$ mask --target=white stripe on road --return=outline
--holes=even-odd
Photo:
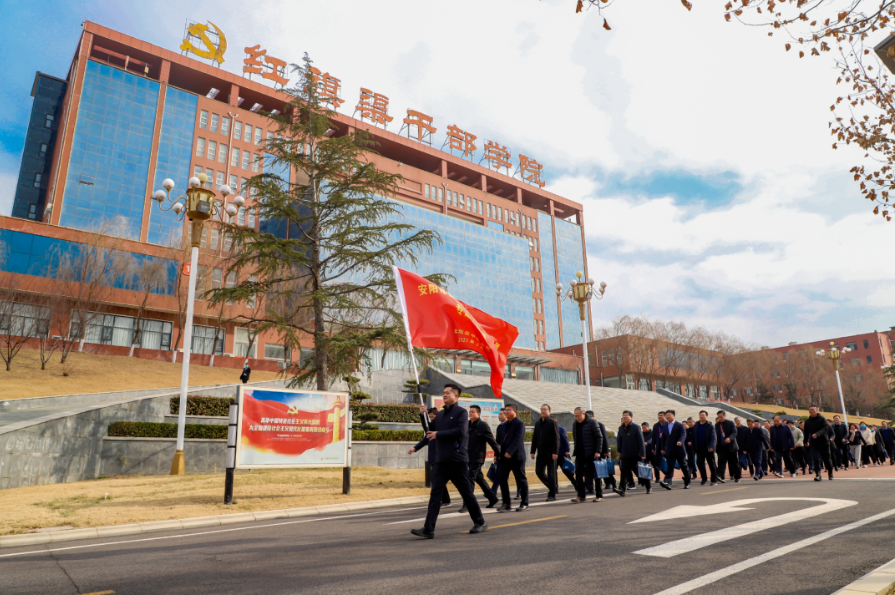
[[[297,524],[349,518],[367,516],[392,512],[403,512],[427,507],[413,507],[394,510],[388,510],[366,513],[362,513],[338,516],[290,521],[276,523],[207,531],[178,535],[173,535],[100,543],[49,549],[38,550],[0,555],[0,558],[4,558],[80,549],[93,548],[111,545],[117,545],[162,540],[184,538],[205,535],[265,528]]]
[[[438,518],[441,519],[447,519],[461,517],[467,517],[468,513],[453,512],[455,513],[440,514]],[[388,523],[383,524],[385,525],[391,525],[415,522],[425,521],[425,517],[411,519]],[[546,502],[530,503],[530,507],[540,506],[552,504],[558,504],[563,501],[558,500],[554,502]],[[489,509],[481,507],[482,514],[498,513],[498,508]],[[564,500],[568,503],[571,500]]]
[[[681,595],[729,577],[734,574],[787,554],[820,542],[829,538],[872,523],[891,516],[895,515],[895,508],[850,524],[842,526],[820,534],[771,551],[767,553],[716,571],[654,594],[657,595]]]
[[[636,551],[635,554],[669,558],[722,542],[790,523],[795,522],[844,508],[856,505],[856,501],[847,500],[812,498],[758,498],[754,499],[739,500],[715,506],[703,507],[707,510],[718,509],[725,511],[725,507],[730,507],[767,501],[822,501],[824,504],[792,512],[697,535]],[[686,507],[698,510],[693,515],[701,514],[698,507]]]

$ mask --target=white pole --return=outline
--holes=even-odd
[[[398,267],[393,265],[393,273],[395,278],[399,301],[401,307],[405,330],[408,349],[413,370],[417,385],[417,392],[421,395],[421,389],[419,383],[419,378],[414,356],[413,351],[404,291],[403,284]],[[422,415],[424,429],[428,432],[428,419],[426,414]],[[422,406],[427,404],[422,402],[422,397],[420,397]]]
[[[847,416],[841,385],[840,377],[838,367],[835,372],[840,399],[841,406],[843,415],[843,420],[847,427],[848,422]]]
[[[593,410],[592,405],[591,392],[589,378],[589,360],[587,348],[586,321],[583,317],[581,321],[582,327],[582,342],[583,354],[584,372],[587,400],[587,410]],[[581,304],[582,311],[583,313],[583,304]]]
[[[183,356],[178,426],[175,457],[172,463],[171,475],[185,475],[184,447],[185,429],[185,418],[187,406],[187,400],[192,333],[199,249],[194,243],[191,250],[191,259],[188,289],[187,309],[183,341]],[[201,234],[201,227],[198,232]]]

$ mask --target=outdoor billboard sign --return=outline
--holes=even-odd
[[[236,469],[260,468],[348,467],[348,393],[301,390],[254,388],[239,386],[238,435],[236,450]]]

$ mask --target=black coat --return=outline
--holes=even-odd
[[[468,451],[468,438],[469,422],[467,410],[456,404],[449,406],[445,406],[430,424],[430,431],[436,431],[436,462],[469,462]]]
[[[834,437],[834,441],[837,446],[840,446],[847,443],[848,429],[849,428],[840,422],[839,424],[833,426]],[[846,438],[846,442],[842,441]]]
[[[668,433],[664,446],[665,456],[671,458],[682,456],[686,455],[685,445],[686,439],[686,429],[681,422],[675,420],[669,427]],[[681,446],[676,445],[680,442]]]
[[[748,426],[744,425],[738,426],[740,427],[734,426],[737,430],[737,435],[736,433],[738,448],[741,451],[748,451],[748,442],[749,430]]]
[[[637,457],[642,458],[646,457],[645,440],[640,426],[633,422],[626,427],[623,423],[618,429],[616,438],[617,442],[618,457],[629,458]]]
[[[664,449],[665,441],[667,437],[667,424],[663,423],[661,424],[657,422],[653,427],[652,432],[652,449],[654,454],[660,454]]]
[[[534,428],[530,454],[535,455],[539,450],[542,455],[547,456],[559,454],[560,446],[560,440],[557,422],[549,417],[545,419],[539,418],[534,424]]]
[[[818,414],[814,417],[810,417],[804,421],[804,427],[805,441],[819,445],[823,443],[827,443],[833,434],[832,427],[827,426],[826,420],[822,415]]]
[[[726,420],[717,424],[715,428],[716,434],[717,450],[722,450],[722,449],[733,452],[738,450],[737,429],[733,421]],[[725,443],[726,438],[730,438],[730,443]]]
[[[602,422],[596,421],[597,424],[601,432],[602,440],[601,456],[608,457],[611,453],[609,440],[607,432],[605,426]]]
[[[781,424],[779,427],[772,425],[769,431],[770,432],[771,440],[770,444],[772,449],[776,451],[785,451],[795,449],[795,442],[793,434],[791,430],[787,424]]]
[[[688,455],[692,455],[696,453],[696,447],[695,424],[693,428],[689,428],[686,424],[682,422],[686,432],[686,437],[684,445],[686,451]]]
[[[717,450],[717,437],[714,426],[710,421],[707,421],[704,436],[705,443],[698,442],[700,422],[697,422],[692,430],[693,438],[694,452],[708,452]]]
[[[490,445],[495,453],[499,452],[499,447],[493,436],[489,425],[480,418],[474,422],[470,421],[469,425],[468,448],[470,463],[479,464],[484,464],[486,453],[486,446]]]
[[[501,453],[501,457],[507,454],[511,456],[507,458],[523,461],[525,460],[525,450],[524,446],[525,430],[525,423],[517,417],[503,424],[504,430],[503,439],[500,443]]]
[[[602,435],[596,422],[593,418],[587,418],[582,422],[576,421],[573,427],[573,436],[574,448],[573,455],[577,457],[593,458],[602,451]]]
[[[767,449],[769,445],[764,435],[763,428],[755,425],[750,431],[747,427],[747,434],[746,441],[747,451],[751,453],[756,453]]]

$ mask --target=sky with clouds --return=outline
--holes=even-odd
[[[859,153],[832,150],[827,126],[837,73],[826,57],[800,60],[764,31],[724,22],[717,2],[695,2],[691,12],[668,0],[621,0],[608,12],[613,31],[605,31],[595,10],[575,15],[574,0],[454,0],[450,2],[263,0],[248,4],[229,0],[137,3],[105,0],[55,2],[43,1],[5,5],[0,71],[0,189],[0,214],[9,214],[31,100],[29,94],[35,70],[64,78],[85,19],[176,51],[187,19],[214,22],[227,34],[230,49],[223,68],[241,73],[243,47],[260,43],[272,55],[295,63],[308,51],[318,67],[343,80],[344,112],[351,114],[360,86],[388,95],[395,126],[407,107],[433,115],[440,137],[449,123],[507,146],[514,154],[525,153],[544,163],[547,189],[584,204],[590,275],[609,284],[605,300],[594,305],[595,325],[623,313],[678,320],[738,335],[748,341],[773,346],[886,329],[895,323],[895,285],[888,265],[895,227],[871,216],[847,170],[862,160]]]

